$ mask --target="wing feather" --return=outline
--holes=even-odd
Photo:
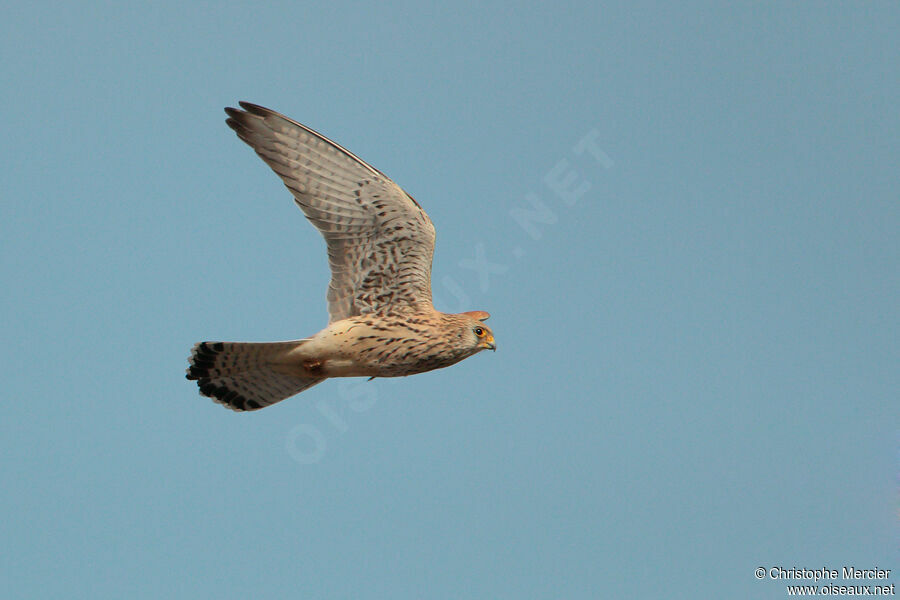
[[[432,309],[430,275],[435,236],[434,228],[428,216],[415,200],[382,173],[342,147],[313,130],[278,113],[254,104],[241,102],[241,109],[226,108],[227,124],[273,169],[294,196],[295,202],[326,240],[332,276],[327,296],[330,321],[391,308]]]

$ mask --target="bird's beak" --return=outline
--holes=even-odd
[[[482,347],[485,349],[489,349],[495,351],[497,347],[493,336],[491,335],[483,342]]]

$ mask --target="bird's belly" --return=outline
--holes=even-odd
[[[326,359],[323,363],[323,373],[328,377],[378,376],[379,375],[373,365],[362,363],[352,358],[342,357],[332,357]]]
[[[388,359],[382,359],[373,356],[356,358],[332,356],[324,360],[322,366],[322,375],[329,377],[353,377],[357,376],[378,377],[395,377],[406,376],[421,373],[448,366],[457,362],[463,358],[433,357],[392,357]]]
[[[471,350],[453,351],[427,338],[411,336],[409,329],[404,327],[377,327],[363,318],[353,318],[333,323],[310,339],[310,343],[301,346],[294,358],[301,366],[306,376],[333,377],[395,377],[415,374],[449,366],[471,355]]]

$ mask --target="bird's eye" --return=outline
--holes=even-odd
[[[478,337],[481,337],[485,334],[484,329],[480,327],[476,327],[474,330],[475,335]]]

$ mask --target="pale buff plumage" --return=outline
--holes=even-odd
[[[237,411],[260,409],[296,394],[330,377],[393,377],[409,375],[449,366],[485,349],[496,349],[492,332],[484,323],[489,313],[479,311],[455,314],[438,313],[432,305],[430,275],[435,235],[432,222],[415,200],[379,171],[320,134],[269,109],[241,101],[242,110],[227,107],[227,124],[281,177],[301,209],[326,240],[332,276],[327,295],[330,318],[329,326],[308,339],[269,343],[204,342],[194,345],[186,378],[197,381],[201,393]]]

